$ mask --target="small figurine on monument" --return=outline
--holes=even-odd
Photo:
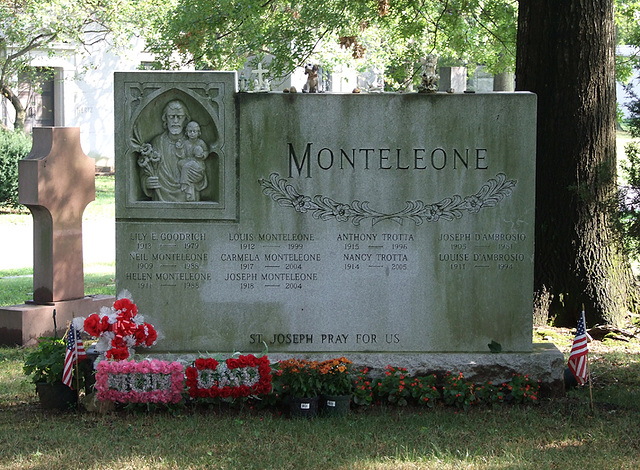
[[[437,56],[430,54],[423,59],[421,59],[423,70],[421,83],[418,87],[418,93],[433,93],[437,92],[438,88],[437,82],[440,78],[438,74],[436,74]]]
[[[305,66],[305,75],[307,75],[307,82],[303,88],[303,92],[314,93],[318,93],[318,72],[319,68],[318,65],[314,65],[308,64],[310,65]]]

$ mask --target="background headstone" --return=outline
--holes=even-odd
[[[28,207],[34,217],[34,290],[33,295],[35,303],[47,303],[84,297],[84,282],[82,236],[82,216],[87,204],[95,199],[95,174],[94,161],[81,150],[79,128],[63,128],[46,127],[33,129],[33,145],[30,154],[19,162],[19,202]]]
[[[79,128],[66,128],[46,127],[33,129],[33,145],[30,154],[24,159],[19,161],[19,201],[30,209],[34,217],[33,230],[33,301],[20,305],[0,307],[0,345],[29,345],[42,336],[62,336],[68,323],[73,317],[86,316],[112,304],[115,296],[103,295],[85,296],[82,235],[82,216],[87,204],[95,199],[94,161],[81,150]],[[56,316],[57,331],[54,324],[54,311]]]
[[[515,89],[515,75],[511,72],[502,72],[504,73],[495,74],[494,77],[493,87],[493,91],[502,91],[513,92]]]
[[[446,91],[452,90],[457,93],[461,93],[466,90],[467,82],[467,67],[439,67],[438,72],[440,77],[439,82],[439,91]]]

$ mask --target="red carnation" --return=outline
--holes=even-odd
[[[124,360],[128,358],[129,357],[129,353],[128,349],[125,345],[124,347],[113,347],[106,353],[106,357],[110,359],[119,360]]]
[[[147,347],[151,347],[156,341],[158,336],[156,331],[152,325],[148,323],[144,323],[144,325],[147,329],[147,337],[145,343]]]
[[[114,305],[114,309],[121,312],[122,318],[129,320],[137,314],[137,306],[130,300],[126,298],[115,300]]]
[[[139,325],[136,329],[134,336],[135,336],[136,342],[136,346],[142,345],[146,340],[147,336],[145,325]]]
[[[100,316],[95,313],[87,317],[84,322],[84,329],[86,333],[94,337],[98,337],[102,333]]]
[[[111,325],[109,322],[109,317],[105,315],[101,318],[99,327],[101,333],[107,331],[111,330]]]

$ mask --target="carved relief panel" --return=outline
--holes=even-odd
[[[118,204],[117,217],[156,218],[161,214],[163,218],[184,219],[215,219],[234,220],[236,216],[236,163],[235,112],[233,98],[236,81],[234,72],[197,72],[174,74],[166,72],[128,72],[115,74],[116,144],[116,190],[124,203]]]

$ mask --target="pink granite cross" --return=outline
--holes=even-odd
[[[95,162],[82,151],[79,128],[44,127],[33,129],[33,146],[29,155],[19,162],[19,202],[27,206],[32,213],[34,222],[33,299],[35,303],[42,304],[84,297],[83,249],[82,244],[82,215],[87,205],[95,199]]]

